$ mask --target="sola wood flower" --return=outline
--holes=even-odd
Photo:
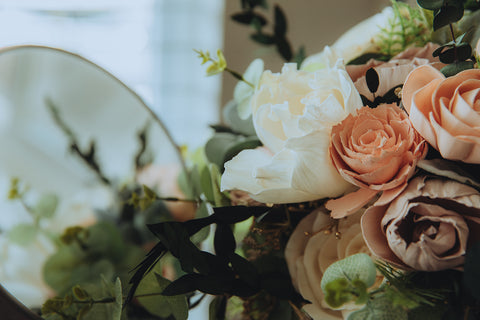
[[[429,65],[419,67],[410,73],[403,88],[403,103],[415,128],[433,147],[439,151],[444,158],[452,160],[459,160],[470,163],[480,164],[480,69],[474,69],[466,70],[446,79],[443,74]]]
[[[452,180],[437,179],[418,177],[409,182],[408,186],[396,199],[386,206],[372,206],[366,210],[362,219],[362,230],[364,238],[371,251],[376,255],[389,262],[405,268],[412,268],[416,270],[435,271],[461,267],[464,261],[464,257],[468,244],[480,240],[480,193],[475,189]]]
[[[305,311],[314,319],[331,320],[343,319],[351,310],[333,310],[326,304],[320,284],[325,271],[331,264],[354,254],[361,253],[371,254],[362,237],[360,223],[361,212],[339,221],[338,230],[341,234],[340,239],[336,238],[335,233],[325,232],[332,221],[325,209],[317,209],[303,219],[298,225],[288,241],[285,252],[285,256],[293,284],[303,297],[312,303],[304,306]],[[349,306],[357,309],[362,306]]]
[[[338,199],[328,201],[326,207],[332,211],[331,216],[335,218],[341,218],[353,213],[369,202],[381,191],[383,192],[377,203],[387,203],[405,188],[408,179],[413,175],[417,162],[425,156],[427,149],[426,144],[414,129],[411,124],[406,113],[395,105],[381,105],[374,109],[366,107],[359,110],[356,116],[350,115],[343,121],[332,128],[332,136],[330,152],[333,163],[344,179],[359,187],[359,190],[346,195]]]

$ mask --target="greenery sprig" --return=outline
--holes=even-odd
[[[293,53],[290,42],[287,38],[287,19],[282,9],[277,5],[274,6],[274,16],[273,33],[264,32],[264,27],[268,25],[268,20],[261,14],[256,11],[256,8],[269,9],[266,0],[241,0],[242,11],[234,14],[231,16],[232,20],[244,25],[249,25],[256,31],[249,37],[254,41],[260,44],[269,46],[274,45],[277,51],[284,60],[288,62],[292,61],[296,62],[299,66],[306,56],[305,49],[303,46],[298,49],[297,52]]]
[[[453,23],[458,22],[464,15],[466,0],[417,0],[418,4],[424,9],[433,11],[433,30],[435,31],[441,28],[448,26],[452,40],[449,42],[439,47],[433,54],[434,57],[438,56],[440,61],[448,65],[442,68],[441,71],[447,77],[452,76],[463,70],[474,68],[475,59],[472,55],[472,47],[468,42],[464,42],[465,33],[456,38]]]
[[[411,7],[407,4],[392,0],[393,17],[389,19],[386,27],[381,29],[381,34],[374,41],[379,48],[380,53],[384,56],[390,58],[403,51],[410,46],[415,46],[422,47],[430,40],[431,34],[428,24],[420,9]]]
[[[58,127],[63,131],[70,141],[70,150],[80,158],[95,173],[102,182],[108,185],[112,185],[111,184],[110,180],[106,177],[102,171],[100,166],[96,158],[96,146],[95,141],[91,141],[88,150],[82,150],[75,134],[68,125],[62,118],[58,108],[50,98],[46,98],[45,101],[47,107],[50,111],[53,118]]]

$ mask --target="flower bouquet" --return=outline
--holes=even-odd
[[[46,301],[40,312],[45,319],[138,319],[186,319],[193,308],[209,303],[209,319],[480,319],[480,96],[479,43],[480,31],[480,2],[455,0],[418,0],[418,7],[394,1],[383,12],[357,25],[320,53],[305,58],[304,48],[293,52],[287,37],[287,21],[281,7],[274,7],[273,34],[266,30],[268,23],[260,11],[269,9],[264,1],[242,1],[242,11],[232,16],[235,21],[254,27],[253,40],[272,47],[287,61],[279,74],[266,70],[262,60],[254,60],[243,74],[230,69],[221,50],[214,58],[207,52],[197,50],[210,75],[227,72],[239,80],[230,103],[224,108],[224,124],[211,126],[216,131],[204,147],[194,152],[183,151],[183,168],[178,178],[180,193],[172,197],[147,182],[154,176],[166,180],[166,172],[145,171],[145,164],[138,164],[135,182],[125,189],[115,188],[114,208],[126,221],[113,214],[101,215],[92,227],[70,227],[60,238],[62,245],[45,263],[44,277],[57,296]],[[69,139],[73,150],[100,179],[106,178],[95,164],[93,148],[88,153],[74,144],[74,135],[51,100],[48,107],[56,124]],[[180,210],[194,214],[180,219],[164,204],[172,202],[190,205]],[[25,199],[16,179],[10,191],[12,198]],[[133,218],[148,215],[145,229]],[[102,222],[106,216],[115,223],[109,228]]]

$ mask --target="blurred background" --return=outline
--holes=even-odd
[[[207,125],[220,121],[220,107],[231,99],[236,80],[229,75],[205,77],[205,68],[192,49],[208,50],[213,53],[219,48],[223,48],[229,67],[242,73],[254,58],[259,57],[265,60],[267,68],[275,72],[279,71],[283,63],[274,48],[258,45],[249,39],[252,28],[232,21],[229,16],[241,11],[241,0],[41,0],[0,0],[0,47],[24,44],[34,44],[58,47],[81,55],[108,70],[138,93],[145,101],[164,121],[178,143],[196,146],[203,144],[211,133]],[[389,0],[339,0],[335,1],[303,0],[296,1],[278,0],[267,2],[272,6],[278,3],[286,13],[288,21],[288,36],[294,49],[304,45],[307,55],[321,51],[325,45],[331,44],[346,30],[389,4]],[[273,21],[273,9],[262,12],[269,21]]]

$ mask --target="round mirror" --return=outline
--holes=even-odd
[[[17,226],[29,224],[32,219],[22,203],[7,201],[7,193],[12,191],[11,178],[17,178],[24,187],[39,193],[55,194],[61,199],[77,199],[80,204],[85,198],[99,207],[113,204],[107,197],[102,197],[112,185],[117,188],[134,178],[140,168],[148,164],[182,167],[183,162],[178,150],[162,123],[145,104],[140,97],[107,71],[77,55],[57,49],[37,46],[21,46],[1,49],[0,54],[0,146],[1,150],[0,167],[0,283],[13,295],[29,307],[39,307],[41,302],[52,293],[42,282],[42,266],[47,256],[56,250],[46,239],[26,234],[33,239],[30,244],[9,232]],[[64,208],[61,217],[52,219],[50,227],[58,231],[72,224],[82,223],[84,217]],[[12,300],[0,289],[0,305]]]

